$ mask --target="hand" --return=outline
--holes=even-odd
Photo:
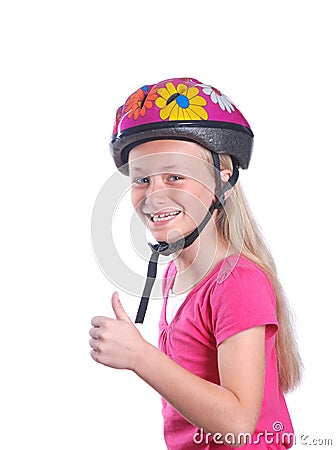
[[[93,326],[89,333],[91,337],[89,344],[92,349],[90,353],[92,358],[97,362],[113,368],[134,370],[137,359],[142,356],[146,342],[142,337],[140,333],[126,313],[119,299],[117,292],[114,292],[111,299],[112,308],[115,314],[116,319],[100,316],[94,317],[91,322]]]

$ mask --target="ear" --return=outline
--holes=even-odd
[[[223,169],[222,171],[221,169],[221,174],[222,186],[225,186],[232,174],[232,171],[229,169]],[[232,191],[233,188],[230,188],[225,194],[225,199],[227,199],[230,195]]]

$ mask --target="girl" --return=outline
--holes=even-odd
[[[115,368],[132,370],[162,396],[165,440],[169,450],[210,449],[244,446],[264,449],[290,447],[294,441],[293,429],[283,394],[298,386],[301,373],[301,363],[294,337],[286,300],[271,256],[249,209],[238,179],[238,168],[247,169],[252,151],[253,135],[249,124],[229,99],[216,89],[189,78],[166,80],[152,86],[144,86],[130,96],[117,113],[111,148],[116,165],[121,172],[130,176],[132,184],[132,202],[136,211],[159,244],[153,245],[147,278],[136,321],[143,322],[159,254],[174,256],[165,271],[162,285],[164,301],[160,322],[159,349],[146,342],[123,308],[116,292],[112,295],[112,306],[116,318],[93,317],[90,333],[91,356],[97,362]]]

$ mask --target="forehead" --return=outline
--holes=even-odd
[[[187,141],[171,140],[159,140],[157,141],[152,141],[141,144],[132,149],[129,155],[129,167],[130,173],[142,171],[158,172],[173,171],[178,169],[192,172],[207,169],[208,164],[205,159],[204,155],[205,149],[199,145],[195,143]]]

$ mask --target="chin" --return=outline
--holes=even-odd
[[[155,232],[155,230],[149,230],[156,241],[166,242],[171,243],[173,243],[186,236],[194,230],[190,230],[183,232],[182,230],[178,230],[174,229],[169,232]]]

